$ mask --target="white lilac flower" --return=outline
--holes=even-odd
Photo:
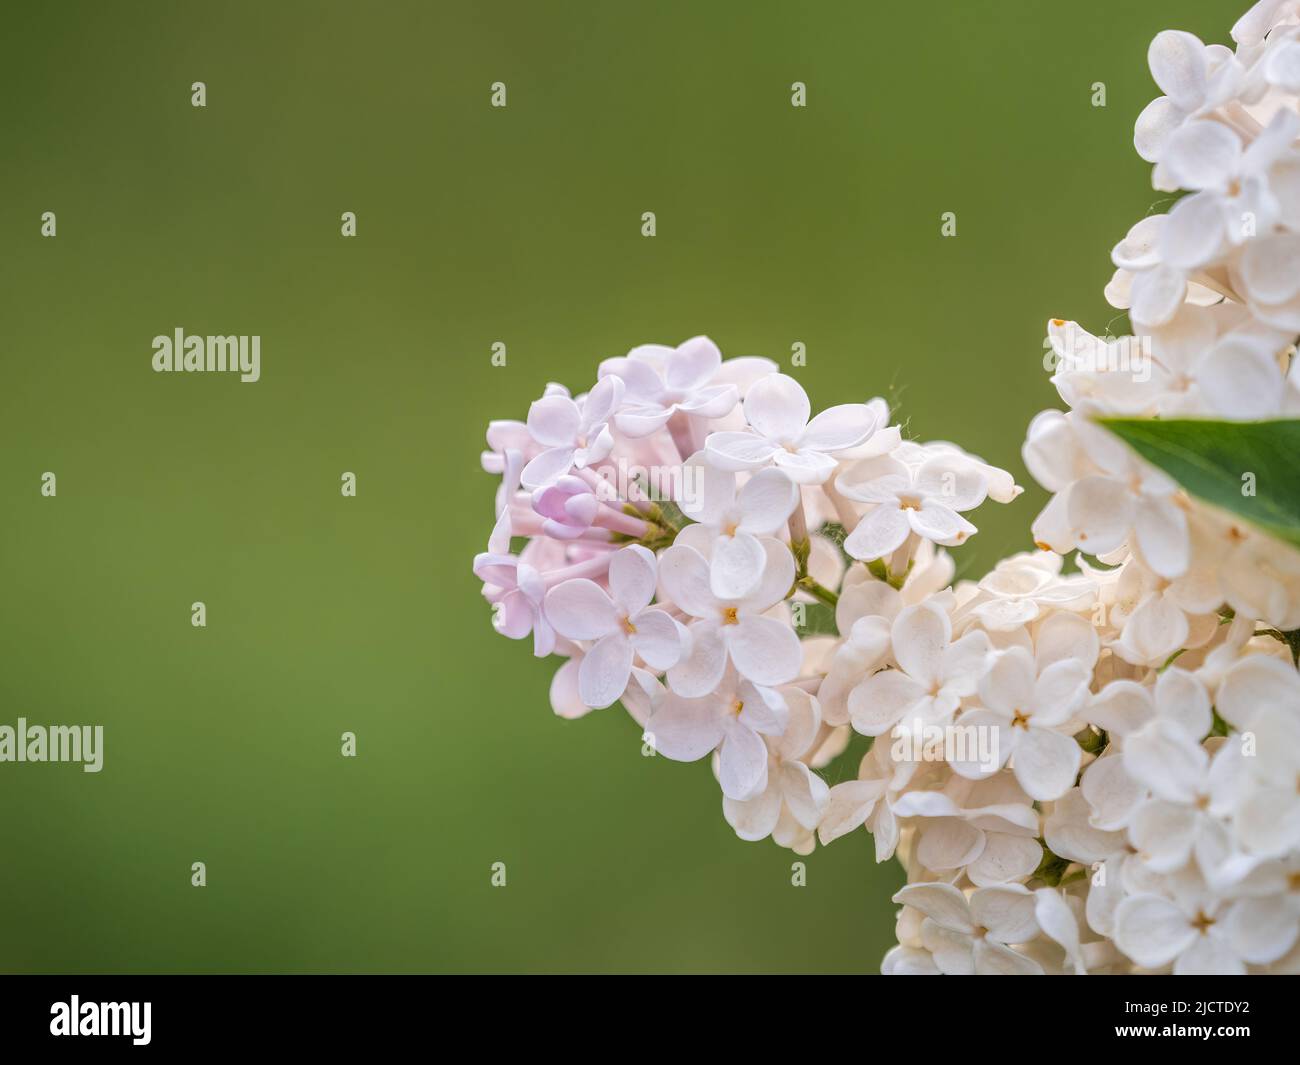
[[[1173,665],[1161,671],[1152,688],[1125,679],[1113,681],[1092,697],[1084,715],[1089,722],[1119,737],[1127,737],[1159,719],[1177,727],[1194,743],[1199,744],[1210,731],[1213,721],[1210,694],[1195,675]]]
[[[619,430],[631,437],[645,437],[665,427],[676,414],[703,420],[718,419],[730,413],[748,384],[776,370],[776,364],[766,358],[746,357],[723,360],[717,345],[706,336],[696,336],[673,348],[654,344],[642,345],[632,349],[626,356],[607,359],[601,363],[598,372],[599,378],[618,377],[626,387],[625,404],[615,415],[614,421]]]
[[[521,557],[510,554],[511,526],[509,509],[504,509],[500,514],[489,539],[488,551],[474,556],[473,573],[484,582],[483,594],[494,607],[494,624],[498,631],[512,639],[522,639],[531,633],[534,637],[534,650],[537,657],[549,655],[555,647],[555,633],[542,611],[547,582],[540,571]]]
[[[1025,462],[1040,484],[1056,494],[1033,524],[1034,538],[1040,545],[1062,553],[1078,548],[1096,557],[1104,557],[1131,543],[1140,551],[1143,560],[1157,575],[1171,580],[1187,571],[1191,547],[1187,513],[1177,486],[1169,477],[1135,455],[1116,438],[1076,415],[1045,411],[1033,420],[1024,449]]]
[[[1092,642],[1091,655],[1085,649],[1072,656],[1053,659],[1040,654],[1038,661],[1021,646],[999,652],[978,685],[981,707],[969,711],[960,718],[961,726],[987,729],[996,733],[1000,766],[1010,759],[1015,777],[1027,794],[1037,801],[1056,800],[1074,784],[1081,761],[1081,751],[1071,734],[1061,731],[1086,700],[1096,654],[1096,637],[1089,625],[1074,615],[1058,614],[1049,619],[1047,625],[1078,626]],[[973,777],[987,773],[986,767],[972,760],[954,764],[954,770]]]
[[[795,566],[790,550],[776,540],[763,540],[766,560],[760,585],[746,597],[722,598],[713,594],[709,562],[694,548],[678,543],[666,550],[660,560],[660,583],[667,599],[695,620],[689,625],[690,653],[668,673],[668,684],[678,695],[697,698],[715,689],[730,661],[742,676],[756,684],[773,687],[794,679],[801,663],[799,639],[787,621],[765,616],[764,612],[787,597],[795,579]]]
[[[1127,842],[1123,832],[1105,830],[1093,824],[1092,811],[1080,788],[1073,788],[1053,803],[1043,822],[1043,837],[1048,849],[1060,857],[1089,866],[1117,857],[1127,850]]]
[[[1224,901],[1207,894],[1188,891],[1173,899],[1157,894],[1134,894],[1119,902],[1115,912],[1115,940],[1118,948],[1146,969],[1161,969],[1172,964],[1174,975],[1242,975],[1246,972],[1242,952],[1254,942],[1253,936],[1243,936],[1237,924],[1225,921],[1229,909]]]
[[[622,402],[624,387],[621,379],[613,377],[600,380],[587,395],[576,400],[558,393],[545,395],[530,406],[527,423],[528,430],[534,441],[545,449],[529,461],[522,471],[521,479],[524,486],[532,489],[552,483],[575,467],[581,469],[597,464],[610,454],[614,443],[608,423]]]
[[[690,699],[666,689],[656,701],[646,727],[647,738],[656,752],[676,761],[693,762],[719,750],[718,778],[725,797],[742,801],[760,796],[767,787],[769,754],[763,736],[779,736],[786,730],[789,712],[785,699],[777,690],[757,686],[729,669],[708,694]]]
[[[836,490],[846,498],[872,506],[845,540],[845,550],[854,558],[871,561],[894,554],[912,535],[946,547],[962,543],[978,530],[960,514],[979,506],[988,495],[988,483],[974,464],[968,463],[942,452],[913,468],[891,455],[858,462],[835,480]]]
[[[677,622],[664,610],[650,607],[656,588],[656,558],[647,548],[633,545],[615,552],[609,563],[608,591],[586,578],[567,580],[550,589],[545,598],[545,614],[556,631],[574,641],[594,641],[582,658],[578,679],[580,698],[591,708],[604,708],[619,699],[626,690],[636,656],[657,672],[673,667],[680,657],[682,639]]]
[[[892,835],[892,843],[897,843],[897,826],[893,818],[892,804],[886,801],[889,782],[887,776],[875,774],[876,764],[870,752],[861,761],[858,779],[839,783],[830,788],[826,809],[818,827],[819,838],[824,846],[864,825],[868,827],[877,845],[877,861],[885,860],[881,855],[882,841]],[[893,846],[887,846],[887,857],[893,854]],[[880,819],[888,819],[892,824],[888,827]],[[870,820],[877,816],[875,824]]]
[[[1042,966],[1007,946],[1035,938],[1039,933],[1033,893],[1019,884],[977,889],[969,898],[949,883],[910,883],[893,896],[893,901],[917,909],[926,916],[921,929],[923,938],[938,968],[948,975],[1042,974]]]
[[[771,836],[775,842],[800,854],[808,854],[813,850],[816,830],[822,819],[828,800],[829,788],[804,760],[812,756],[820,730],[821,720],[816,698],[798,688],[784,688],[779,691],[789,710],[787,726],[779,736],[765,735],[768,761],[765,787],[750,798],[740,799],[724,794],[723,804],[724,816],[742,840],[755,841]]]
[[[924,868],[943,875],[961,869],[974,886],[984,887],[1023,881],[1035,872],[1044,855],[1037,838],[1038,816],[1026,794],[1010,776],[1002,775],[975,783],[954,778],[941,790],[913,789],[898,797],[891,806],[894,817],[916,819],[915,857]]]
[[[1232,904],[1225,917],[1225,931],[1243,960],[1252,964],[1268,964],[1278,960],[1288,953],[1300,937],[1300,855],[1292,854],[1285,860],[1266,863],[1252,873],[1247,888],[1250,893]]]
[[[1053,353],[1055,364],[1051,380],[1063,400],[1072,407],[1094,406],[1112,413],[1137,415],[1151,412],[1160,383],[1150,372],[1147,354],[1137,337],[1099,338],[1088,332],[1075,322],[1052,318],[1047,327],[1047,339]]]
[[[780,467],[759,470],[737,490],[737,474],[708,466],[698,453],[686,464],[696,470],[697,494],[679,504],[684,513],[698,523],[680,542],[703,549],[709,559],[710,587],[715,596],[725,599],[740,599],[754,592],[761,581],[767,558],[761,537],[772,537],[781,530],[799,502],[799,489]],[[701,543],[695,538],[707,533],[707,543]]]
[[[1300,717],[1300,673],[1278,658],[1261,655],[1251,655],[1240,660],[1224,673],[1217,689],[1215,708],[1222,717],[1237,729],[1245,731],[1251,729],[1258,714],[1274,710]]]
[[[1011,632],[1029,624],[1047,611],[1056,609],[1078,611],[1088,610],[1096,599],[1097,582],[1087,574],[1061,575],[1063,557],[1053,552],[1040,550],[1015,555],[998,563],[993,570],[978,582],[978,595],[962,605],[962,614],[969,612],[986,630]]]
[[[1300,284],[1297,280],[1297,271],[1300,267],[1300,236],[1290,230],[1266,234],[1248,243],[1241,257],[1239,275],[1242,293],[1258,323],[1293,337],[1300,325]],[[1273,367],[1261,366],[1258,358],[1247,368],[1253,371],[1243,386],[1233,390],[1240,398],[1237,405],[1248,402],[1260,404],[1272,399],[1278,390]],[[1251,384],[1259,394],[1252,396],[1247,389]],[[1300,217],[1291,224],[1300,226]],[[1280,346],[1273,349],[1274,353],[1282,350]]]
[[[955,568],[951,557],[924,540],[919,547],[900,589],[872,576],[864,567],[853,567],[844,576],[835,610],[836,626],[843,637],[832,658],[817,692],[824,720],[835,726],[849,723],[848,696],[858,682],[882,664],[890,648],[892,623],[904,607],[928,601],[943,606]]]
[[[1226,242],[1240,244],[1252,235],[1270,232],[1281,211],[1269,185],[1269,169],[1290,150],[1300,128],[1300,116],[1283,108],[1249,146],[1245,146],[1236,132],[1220,122],[1204,120],[1189,121],[1170,137],[1162,149],[1161,166],[1177,188],[1198,190],[1175,203],[1160,234],[1159,250],[1162,261],[1179,270],[1199,269],[1219,257]]]
[[[987,636],[976,630],[953,642],[950,618],[941,608],[926,603],[901,610],[891,627],[892,654],[899,668],[882,670],[862,680],[847,697],[853,728],[868,736],[880,736],[902,722],[910,727],[915,720],[927,724],[950,721],[964,698],[975,692],[990,649]]]
[[[753,470],[774,464],[801,485],[823,483],[837,468],[836,456],[862,444],[881,426],[879,411],[863,403],[845,404],[829,408],[810,420],[811,407],[805,390],[795,379],[782,374],[772,374],[753,383],[744,399],[744,413],[750,432],[716,432],[706,440],[706,459],[719,469],[733,471]]]
[[[1172,135],[1182,128],[1189,117],[1201,115],[1228,101],[1238,86],[1242,72],[1231,51],[1221,46],[1206,46],[1192,34],[1181,31],[1168,30],[1157,34],[1148,51],[1148,61],[1152,77],[1165,94],[1148,105],[1138,118],[1133,142],[1139,156],[1150,162],[1159,162]]]
[[[1238,614],[1259,620],[1282,631],[1290,631],[1300,628],[1300,552],[1272,540],[1263,534],[1238,534],[1236,543],[1221,560],[1219,575],[1226,603]]]

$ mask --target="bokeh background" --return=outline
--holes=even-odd
[[[1109,247],[1160,199],[1130,145],[1133,119],[1155,92],[1144,63],[1150,37],[1171,26],[1220,42],[1245,5],[1199,0],[889,4],[857,2],[457,3],[190,3],[8,3],[0,20],[0,352],[0,647],[0,722],[103,724],[106,768],[0,763],[0,968],[9,971],[875,971],[891,940],[896,865],[876,866],[864,832],[808,857],[808,886],[790,886],[790,853],[733,837],[708,768],[640,757],[639,729],[618,709],[564,723],[546,703],[551,663],[496,635],[468,564],[490,530],[494,482],[477,468],[487,419],[522,416],[548,380],[589,387],[598,358],[707,331],[728,354],[809,355],[799,374],[817,407],[887,394],[917,437],[952,439],[1025,477],[1018,453],[1027,419],[1054,399],[1041,363],[1044,320],[1058,314],[1105,331]],[[175,329],[262,336],[262,381],[150,372],[151,337]],[[969,577],[1023,547],[1043,493],[1032,487],[1014,506],[982,510],[979,536],[956,555]],[[489,108],[489,85],[507,83],[508,108]],[[357,732],[359,757],[339,756],[342,731]],[[341,472],[357,472],[358,498],[340,497]],[[40,237],[41,212],[57,212],[58,237]],[[940,238],[941,212],[957,212],[958,236]],[[793,81],[808,84],[807,109],[789,106]],[[340,213],[357,213],[358,237],[340,237]],[[508,887],[489,886],[492,862],[507,862]],[[42,472],[58,474],[57,498],[39,495]],[[190,626],[194,600],[207,603],[208,628]],[[202,860],[209,886],[190,887],[190,863]],[[207,83],[208,107],[190,107],[195,80]],[[657,212],[658,236],[639,235],[645,210]],[[490,365],[492,342],[507,344],[508,366]]]

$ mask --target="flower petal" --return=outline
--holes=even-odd
[[[682,644],[678,623],[663,610],[651,608],[638,613],[632,620],[635,630],[630,639],[631,648],[653,669],[659,671],[670,669],[679,661],[682,651]]]
[[[1300,235],[1281,232],[1263,236],[1248,243],[1242,255],[1241,266],[1242,279],[1249,294],[1253,299],[1266,303],[1284,303],[1300,292]]]
[[[1245,898],[1234,903],[1226,915],[1225,928],[1230,943],[1243,960],[1256,964],[1268,964],[1284,956],[1295,943],[1300,929],[1294,908],[1285,897],[1278,896],[1260,898]]]
[[[1181,108],[1188,111],[1195,110],[1204,102],[1207,86],[1207,69],[1204,44],[1195,36],[1184,31],[1166,30],[1156,35],[1148,49],[1148,63],[1153,78],[1162,91]]]
[[[1122,482],[1107,476],[1091,475],[1081,479],[1073,485],[1069,493],[1067,510],[1069,522],[1078,532],[1079,545],[1085,552],[1095,556],[1111,552],[1123,543],[1133,524],[1134,496]]]
[[[665,693],[658,701],[646,726],[647,739],[657,753],[676,761],[689,762],[695,761],[711,753],[723,739],[723,725],[716,698],[684,698],[670,691]]]
[[[758,470],[745,484],[740,491],[737,501],[737,506],[741,516],[739,527],[742,531],[755,535],[773,535],[781,529],[799,501],[799,490],[786,473],[776,468]]]
[[[667,677],[669,686],[677,694],[687,697],[701,697],[715,691],[723,677],[727,664],[726,644],[722,635],[720,622],[702,621],[689,625],[690,647],[686,657],[668,671]]]
[[[777,448],[773,454],[773,461],[789,477],[798,484],[822,484],[836,471],[838,465],[835,459],[821,452],[804,447],[794,451],[784,448]]]
[[[615,552],[610,560],[609,573],[610,590],[613,601],[627,615],[635,614],[648,606],[654,596],[656,585],[656,559],[651,551],[641,545],[630,545]]]
[[[986,838],[983,832],[964,821],[957,818],[940,818],[924,823],[916,853],[917,858],[925,868],[938,872],[965,867],[979,858],[986,844]]]
[[[949,509],[955,511],[965,511],[981,505],[987,496],[987,482],[977,467],[951,454],[942,454],[926,461],[918,470],[916,476],[916,488],[926,496],[936,499]]]
[[[1050,888],[1040,888],[1034,892],[1034,914],[1038,925],[1047,937],[1053,940],[1065,950],[1067,958],[1073,963],[1076,973],[1081,974],[1085,972],[1080,943],[1078,923],[1074,913],[1062,895]]]
[[[538,454],[525,465],[520,474],[521,483],[525,488],[534,489],[552,484],[571,470],[574,463],[575,453],[572,447],[558,447],[545,450]]]
[[[798,443],[800,447],[822,452],[835,452],[852,448],[863,442],[874,432],[877,422],[876,416],[867,404],[843,404],[828,408],[820,413],[809,422]]]
[[[919,605],[904,608],[892,624],[891,634],[895,657],[903,671],[918,682],[927,687],[940,680],[943,655],[949,644],[951,636],[951,623],[946,613],[940,606],[927,602]]]
[[[682,544],[673,544],[659,558],[659,582],[667,598],[687,613],[698,618],[713,618],[719,615],[721,605],[711,591],[709,564],[701,554],[693,548]]]
[[[1160,873],[1171,873],[1183,868],[1190,859],[1198,825],[1197,811],[1194,807],[1158,800],[1146,804],[1137,812],[1128,829],[1129,840],[1143,857],[1151,870]]]
[[[790,549],[781,541],[765,537],[760,540],[766,555],[762,578],[757,588],[737,603],[742,613],[761,612],[784,600],[791,589],[795,578],[795,563]]]
[[[1190,554],[1190,542],[1185,512],[1170,498],[1152,498],[1147,495],[1136,509],[1135,528],[1137,541],[1144,560],[1160,576],[1170,579],[1180,576],[1187,571]]]
[[[1004,945],[985,938],[975,940],[973,948],[974,968],[975,975],[1043,975],[1043,969],[1039,963],[1016,952]]]
[[[1193,943],[1198,934],[1181,910],[1171,901],[1155,894],[1137,894],[1124,898],[1115,911],[1115,941],[1120,950],[1138,964],[1147,968],[1163,967],[1172,961]]]
[[[1170,137],[1185,121],[1187,113],[1165,95],[1153,100],[1143,109],[1135,123],[1133,143],[1137,154],[1146,161],[1152,163],[1157,162]]]
[[[581,427],[589,431],[594,428],[605,424],[622,403],[625,392],[625,384],[619,376],[610,375],[599,379],[584,400],[581,409]]]
[[[721,535],[716,538],[710,560],[710,589],[713,595],[721,599],[742,599],[756,591],[762,579],[767,556],[761,541],[754,536],[744,532],[738,532],[733,535]]]
[[[583,702],[594,709],[606,708],[619,699],[628,686],[633,660],[633,649],[625,634],[618,632],[606,636],[597,641],[583,658],[579,670],[579,693]]]
[[[739,801],[752,799],[766,788],[768,772],[768,753],[766,745],[755,731],[733,719],[724,723],[724,735],[721,746],[719,761],[719,780],[724,796]]]
[[[1197,365],[1196,374],[1201,391],[1216,412],[1234,420],[1250,420],[1267,418],[1278,413],[1284,387],[1283,376],[1271,345],[1260,338],[1243,335],[1229,335],[1218,342]]]
[[[1182,304],[1187,292],[1186,277],[1182,271],[1164,263],[1133,277],[1130,295],[1130,318],[1136,323],[1151,329],[1171,320]]]
[[[1076,660],[1067,659],[1050,664],[1039,676],[1034,685],[1032,701],[1033,711],[1031,718],[1034,725],[1048,727],[1064,724],[1089,695],[1089,688],[1092,678],[1092,667]]]
[[[791,627],[780,620],[761,616],[742,616],[737,624],[723,626],[728,649],[733,663],[740,674],[756,684],[771,687],[788,682],[798,675],[802,657],[799,638]]]
[[[738,801],[725,796],[723,802],[724,817],[742,840],[755,841],[764,839],[772,833],[780,816],[782,805],[781,792],[775,787],[770,785],[761,793],[748,801]]]
[[[1118,680],[1110,683],[1094,697],[1083,716],[1091,723],[1107,731],[1121,737],[1136,731],[1155,718],[1155,710],[1151,696],[1147,689],[1132,681]]]
[[[1161,718],[1180,728],[1189,738],[1198,743],[1206,737],[1212,727],[1213,719],[1209,694],[1202,683],[1192,674],[1174,665],[1163,671],[1157,679],[1155,690],[1155,699]]]
[[[829,789],[825,782],[805,764],[799,761],[787,761],[780,766],[781,785],[787,807],[796,820],[806,829],[816,830],[828,804]]]
[[[1227,126],[1216,121],[1192,120],[1175,132],[1166,144],[1160,160],[1179,187],[1193,190],[1225,188],[1235,174],[1241,158],[1242,144],[1237,134]]]
[[[708,462],[720,470],[739,471],[754,469],[766,465],[771,462],[776,450],[772,444],[761,436],[748,432],[723,431],[711,433],[706,439],[705,452]]]
[[[547,593],[545,601],[546,616],[556,631],[567,638],[575,640],[588,640],[597,639],[617,630],[618,626],[614,605],[609,596],[600,586],[584,577],[561,582]]]
[[[931,542],[946,546],[955,546],[962,543],[978,530],[973,524],[944,504],[927,497],[923,499],[919,508],[909,508],[904,511],[912,531]]]
[[[1117,831],[1126,827],[1147,797],[1146,789],[1135,781],[1124,768],[1122,759],[1116,756],[1108,756],[1097,760],[1084,771],[1081,783],[1081,790],[1092,812],[1091,821],[1096,827],[1105,831]]]
[[[808,423],[810,405],[806,392],[798,381],[784,374],[775,373],[759,378],[749,389],[744,400],[744,410],[747,423],[761,436],[776,445],[796,444]]]
[[[1073,738],[1047,729],[1031,727],[1016,742],[1013,768],[1016,779],[1027,794],[1037,801],[1050,801],[1058,798],[1071,788],[1077,776],[1081,758],[1081,750]]]
[[[901,546],[907,538],[911,528],[905,512],[895,503],[882,503],[862,518],[844,542],[845,551],[855,559],[870,561],[890,555]]]
[[[1160,256],[1166,263],[1183,270],[1196,269],[1208,263],[1220,254],[1227,236],[1223,208],[1218,194],[1211,192],[1199,192],[1181,199],[1168,214],[1166,224],[1162,227],[1159,243]]]
[[[855,686],[848,696],[848,709],[854,729],[864,735],[879,736],[888,731],[925,698],[926,690],[920,683],[898,670],[885,670],[874,674]]]
[[[942,928],[970,935],[975,930],[966,898],[961,891],[947,883],[916,883],[907,885],[894,894],[891,900],[895,903],[913,908],[932,920]]]
[[[1295,669],[1278,659],[1270,656],[1253,655],[1237,662],[1225,672],[1217,694],[1215,707],[1223,718],[1238,729],[1249,729],[1255,716],[1266,708],[1287,709],[1294,713],[1300,706],[1300,677]]]
[[[855,780],[837,784],[829,790],[827,805],[818,829],[818,834],[822,844],[826,845],[862,826],[885,792],[885,782],[881,780]]]
[[[1176,803],[1195,804],[1205,783],[1205,775],[1208,768],[1208,756],[1201,746],[1190,739],[1173,724],[1158,720],[1142,730],[1127,737],[1122,753],[1125,768],[1130,775],[1148,787],[1158,796]]]
[[[689,392],[709,383],[722,365],[721,353],[716,344],[706,336],[697,336],[684,342],[675,349],[669,357],[664,372],[666,387],[675,392]]]
[[[530,434],[536,442],[546,448],[572,447],[578,434],[582,419],[581,412],[577,404],[570,397],[552,394],[535,401],[530,406],[527,421],[527,426]]]
[[[1216,935],[1201,935],[1177,958],[1173,971],[1175,976],[1196,975],[1245,975],[1246,968],[1227,941]]]
[[[1018,713],[1027,713],[1033,705],[1035,678],[1033,659],[1027,650],[1021,647],[1013,647],[998,654],[988,670],[979,682],[979,691],[983,705],[1007,717],[1011,717]]]
[[[1031,876],[1043,859],[1042,846],[1033,837],[991,832],[987,834],[986,846],[980,857],[967,868],[967,874],[973,883],[982,888],[1018,881]],[[1018,942],[1033,937],[1029,935],[1013,935],[1001,923],[997,928],[975,912],[975,902],[972,898],[972,911],[978,923],[990,929],[997,939],[1007,942]],[[1032,904],[1027,909],[1032,917]],[[1008,914],[999,920],[1007,920]]]
[[[780,691],[748,682],[743,682],[739,685],[737,694],[744,706],[738,718],[743,724],[760,734],[779,737],[786,731],[790,718],[790,710]]]

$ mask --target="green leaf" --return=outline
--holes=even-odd
[[[1145,459],[1169,475],[1191,495],[1238,516],[1283,541],[1300,548],[1300,420],[1291,419],[1240,423],[1193,419],[1138,419],[1102,418],[1098,422],[1121,438]]]

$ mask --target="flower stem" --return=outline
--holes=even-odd
[[[796,579],[794,588],[803,590],[814,596],[819,601],[832,608],[838,604],[838,594],[822,585],[812,577],[805,575]]]

